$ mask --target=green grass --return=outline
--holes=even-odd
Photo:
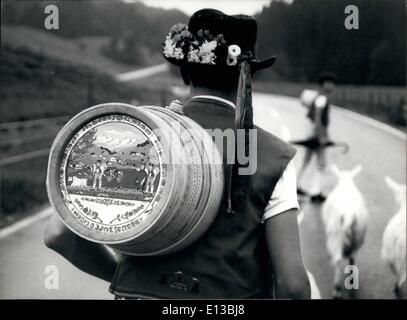
[[[116,82],[112,77],[84,66],[71,65],[65,62],[39,55],[23,48],[18,49],[2,46],[1,50],[0,79],[1,92],[0,97],[1,106],[0,115],[1,122],[18,121],[76,114],[85,108],[98,103],[115,101],[122,102],[130,102],[135,99],[149,104],[158,102],[156,91],[154,87],[140,89]]]
[[[9,165],[1,168],[1,205],[0,224],[6,220],[6,216],[15,213],[23,213],[31,210],[45,203],[47,199],[45,184],[47,161],[47,157],[43,157]]]
[[[101,48],[109,39],[105,37],[90,37],[74,39],[62,38],[49,32],[44,31],[23,26],[15,26],[11,25],[5,26],[1,26],[1,45],[13,48],[24,48],[36,54],[46,56],[53,59],[58,59],[70,64],[86,66],[98,71],[106,73],[113,74],[124,72],[135,67],[113,61],[101,53]]]

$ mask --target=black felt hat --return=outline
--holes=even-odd
[[[337,77],[333,72],[327,71],[323,71],[325,72],[321,72],[318,76],[318,83],[321,84],[325,82],[326,81],[330,81],[335,83],[337,81]]]
[[[255,53],[257,33],[257,22],[253,17],[245,15],[227,15],[218,10],[212,9],[203,9],[196,12],[191,16],[187,29],[193,38],[201,32],[207,32],[214,38],[220,34],[224,38],[225,46],[219,46],[216,50],[216,65],[226,65],[227,47],[231,45],[236,45],[240,47],[242,55],[250,65],[252,72],[269,67],[275,62],[276,57],[274,56],[264,60],[257,60]],[[185,63],[192,63],[186,59],[178,59],[171,57],[163,56],[172,63],[179,66]]]

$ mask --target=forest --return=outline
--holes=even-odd
[[[274,1],[257,16],[259,27],[259,39],[258,48],[259,56],[274,53],[278,55],[278,62],[275,67],[282,79],[288,80],[314,82],[317,78],[319,72],[329,70],[337,74],[339,82],[343,84],[372,85],[406,85],[406,5],[404,0],[294,0],[291,5],[281,1]],[[344,12],[345,6],[353,4],[359,9],[359,30],[347,30],[344,26],[344,21],[347,16]]]
[[[404,0],[294,0],[290,2],[274,0],[256,16],[258,23],[258,57],[265,57],[272,54],[278,55],[275,67],[263,74],[263,78],[300,82],[315,82],[320,71],[331,71],[337,74],[338,82],[342,84],[406,86],[406,9]],[[145,65],[148,57],[160,54],[161,44],[171,25],[177,22],[188,22],[189,16],[178,10],[166,10],[150,7],[138,2],[128,4],[118,0],[112,1],[85,0],[81,1],[5,1],[2,10],[2,24],[22,25],[44,30],[44,7],[48,4],[58,4],[61,29],[51,31],[63,37],[73,38],[78,37],[101,36],[109,38],[109,42],[103,49],[104,54],[120,62],[136,65]],[[345,7],[350,4],[357,6],[359,10],[359,29],[348,30],[344,27]]]

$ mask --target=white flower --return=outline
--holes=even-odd
[[[205,41],[200,47],[200,54],[203,55],[207,53],[211,53],[217,46],[218,44],[216,40],[213,40],[209,42],[205,40]]]
[[[171,38],[168,36],[167,36],[164,44],[163,53],[166,57],[172,57],[175,47],[175,45]]]
[[[170,36],[167,36],[164,44],[163,53],[166,57],[170,58],[174,58],[178,60],[180,60],[184,58],[184,54],[181,48],[176,47],[176,44],[175,44]]]
[[[214,60],[216,59],[216,56],[213,51],[214,51],[218,44],[216,40],[213,40],[209,42],[205,40],[205,41],[199,48],[199,56],[201,59],[201,63],[204,64],[215,64]]]
[[[187,58],[188,62],[192,62],[199,63],[200,61],[199,54],[199,50],[197,49],[193,49],[193,48],[191,45],[190,47]]]
[[[241,54],[241,50],[239,46],[237,45],[230,45],[228,48],[228,56],[232,58],[236,58]]]
[[[237,45],[230,45],[228,48],[228,56],[226,60],[226,64],[229,66],[233,66],[237,64],[237,57],[241,54],[241,50],[239,46]]]
[[[202,56],[201,57],[201,63],[204,64],[215,64],[214,60],[216,59],[216,55],[215,54],[211,52],[212,53],[208,53]]]
[[[178,60],[180,60],[184,58],[184,54],[182,48],[179,48],[175,47],[173,53],[173,57]]]
[[[226,62],[228,66],[232,66],[237,65],[237,58],[233,58],[229,56],[226,61]]]

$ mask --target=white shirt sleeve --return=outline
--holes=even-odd
[[[315,107],[319,109],[322,109],[326,107],[327,102],[327,98],[325,96],[321,95],[317,97],[315,101]]]
[[[299,205],[297,197],[297,188],[296,173],[293,160],[291,160],[277,183],[269,201],[266,207],[262,218],[262,222],[268,219],[291,209],[299,209]]]

